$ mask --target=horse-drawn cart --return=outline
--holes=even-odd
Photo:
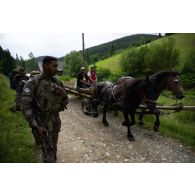
[[[70,94],[76,95],[77,96],[85,98],[83,100],[82,98],[81,104],[83,113],[86,115],[90,115],[95,116],[97,115],[97,111],[94,108],[94,103],[96,103],[92,96],[92,95],[89,94],[89,89],[81,89],[80,91],[74,90],[76,89],[72,86],[65,84],[64,83],[67,92]],[[163,110],[167,110],[171,111],[178,112],[182,110],[183,111],[187,111],[191,110],[195,111],[195,106],[186,106],[180,103],[180,104],[171,105],[169,106],[157,105],[156,108],[161,111],[161,114],[163,114]],[[138,107],[138,111],[135,113],[139,114],[142,112],[144,112],[144,114],[152,114],[154,113],[148,110],[147,111],[147,106],[143,105],[141,105]],[[118,105],[117,107],[119,107]]]
[[[144,78],[138,79],[130,77],[121,77],[115,84],[103,83],[98,83],[94,85],[91,91],[88,89],[84,89],[77,91],[73,87],[66,85],[67,92],[85,98],[82,101],[82,109],[85,114],[89,115],[98,116],[97,107],[97,103],[101,103],[103,107],[102,108],[103,113],[102,116],[102,123],[106,126],[110,126],[106,118],[106,114],[109,108],[113,107],[116,110],[122,111],[124,116],[125,121],[121,124],[127,127],[127,135],[129,140],[132,141],[134,140],[133,136],[131,132],[131,128],[135,123],[135,113],[138,113],[139,115],[138,119],[140,124],[144,124],[142,120],[144,114],[154,114],[156,118],[153,129],[157,132],[160,126],[160,121],[159,116],[162,114],[167,114],[184,110],[195,110],[195,106],[184,106],[181,104],[176,105],[168,106],[157,105],[158,98],[163,90],[168,90],[174,95],[175,99],[180,99],[184,98],[182,84],[179,73],[174,71],[162,71],[155,74]],[[172,110],[172,112],[166,113],[162,112],[162,110]],[[129,121],[129,115],[132,118]],[[146,105],[141,105],[143,103]]]
[[[91,89],[81,89],[78,91],[72,86],[65,84],[64,85],[66,89],[67,93],[75,95],[83,98],[81,102],[82,108],[83,113],[86,115],[93,115],[91,116],[96,117],[98,116],[97,109],[95,107],[96,102],[97,104],[96,100],[94,100],[91,94],[92,94],[92,93]]]

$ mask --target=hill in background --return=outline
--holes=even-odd
[[[132,46],[137,46],[148,43],[155,40],[159,38],[159,36],[158,35],[150,34],[134,34],[136,35],[132,35],[121,38],[105,43],[92,47],[86,49],[86,53],[87,61],[89,64],[92,63],[94,63],[98,61],[106,58],[109,57],[115,53],[117,53],[124,49],[125,49]],[[64,59],[64,55],[63,57],[58,58],[59,60],[63,60]],[[37,58],[40,60],[43,57],[41,56]],[[82,54],[82,51],[78,51],[81,52]]]
[[[160,44],[170,38],[174,39],[175,41],[175,48],[178,49],[179,53],[179,63],[178,70],[181,70],[188,55],[193,48],[195,48],[195,34],[193,33],[178,33],[170,36],[162,37],[158,39],[151,42],[152,43],[147,43],[148,47],[153,44]],[[100,61],[99,60],[96,64],[97,69],[101,68],[105,68],[110,69],[111,72],[114,73],[121,73],[120,64],[119,66],[121,55],[129,49],[131,48],[126,48],[128,49],[124,50],[117,54]],[[143,46],[142,44],[140,47]]]

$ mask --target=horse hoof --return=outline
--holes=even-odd
[[[109,123],[107,122],[103,122],[104,126],[107,127],[109,126]]]
[[[156,133],[159,129],[159,126],[154,126],[153,128]]]
[[[128,137],[129,142],[130,141],[134,141],[135,140],[133,136],[132,137]]]
[[[97,118],[99,115],[100,114],[96,113],[93,115],[93,118]]]

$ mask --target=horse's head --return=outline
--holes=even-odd
[[[167,80],[167,89],[173,93],[175,95],[176,99],[181,99],[185,97],[184,94],[182,85],[182,81],[181,81],[179,73],[175,72],[174,72],[171,74],[170,75]]]

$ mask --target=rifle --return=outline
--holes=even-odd
[[[45,135],[41,137],[42,145],[42,153],[44,162],[49,162],[52,160],[49,160],[48,150],[51,151],[52,151],[53,159],[54,157],[54,150],[53,143],[49,135],[49,134],[48,130]],[[31,110],[33,110],[33,114],[36,121],[39,126],[45,128],[41,120],[40,116],[41,112],[40,107],[38,103],[38,102],[34,96],[33,98],[32,105],[33,109]]]

